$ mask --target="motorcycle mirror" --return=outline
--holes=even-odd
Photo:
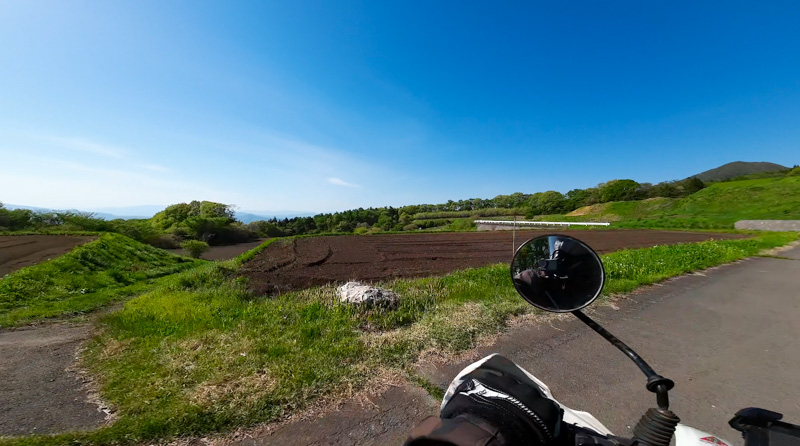
[[[604,269],[600,258],[589,246],[577,239],[563,235],[547,235],[530,239],[518,248],[511,263],[511,274],[513,283],[518,293],[528,302],[536,307],[547,311],[561,313],[571,312],[586,307],[598,297],[604,286]]]

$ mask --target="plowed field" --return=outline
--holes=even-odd
[[[331,283],[352,280],[371,282],[397,277],[419,277],[440,275],[461,269],[511,261],[514,249],[511,231],[490,232],[353,236],[313,237],[276,241],[243,266],[240,274],[248,278],[251,289],[258,294],[272,294]],[[588,231],[556,231],[561,234],[571,235],[585,242],[601,254],[622,249],[639,248],[667,244],[737,238],[744,236],[735,234],[697,233],[677,231],[627,230],[592,230]],[[517,231],[516,236],[517,247],[527,239],[554,231]]]
[[[0,236],[0,277],[24,267],[32,265],[64,254],[70,251],[76,246],[89,242],[97,238],[96,236],[37,235],[22,235],[18,236]]]

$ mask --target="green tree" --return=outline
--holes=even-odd
[[[689,195],[694,193],[705,188],[707,186],[703,181],[696,177],[691,177],[683,180],[679,183],[679,187],[682,188],[684,195]]]
[[[621,201],[627,201],[636,200],[638,197],[638,192],[640,188],[640,184],[633,180],[627,179],[620,179],[610,181],[599,186],[600,202]]]
[[[568,191],[565,195],[564,212],[570,212],[574,210],[587,205],[587,201],[590,195],[590,191],[586,189],[575,189]]]
[[[651,197],[659,197],[672,198],[680,196],[680,191],[676,185],[672,182],[664,182],[656,184],[650,191],[648,195]]]
[[[262,237],[280,237],[285,235],[283,231],[278,227],[276,223],[262,220],[258,220],[250,223],[247,225],[248,229]]]
[[[564,195],[556,191],[547,191],[533,194],[528,201],[528,210],[525,214],[532,216],[536,215],[553,214],[563,212],[566,202]]]

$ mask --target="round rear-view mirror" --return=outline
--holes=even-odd
[[[604,283],[604,269],[600,258],[588,245],[572,237],[561,235],[548,235],[531,239],[518,248],[511,264],[511,274],[514,285],[519,294],[528,302],[536,307],[547,311],[563,313],[578,310],[592,303],[601,293]]]

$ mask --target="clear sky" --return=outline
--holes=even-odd
[[[800,164],[800,2],[594,1],[503,2],[381,1],[74,1],[26,0],[0,2],[0,202],[55,208],[83,208],[175,203],[199,198],[233,204],[247,210],[331,211],[359,207],[443,202],[447,200],[588,187],[617,177],[652,183],[681,178],[735,160]]]

